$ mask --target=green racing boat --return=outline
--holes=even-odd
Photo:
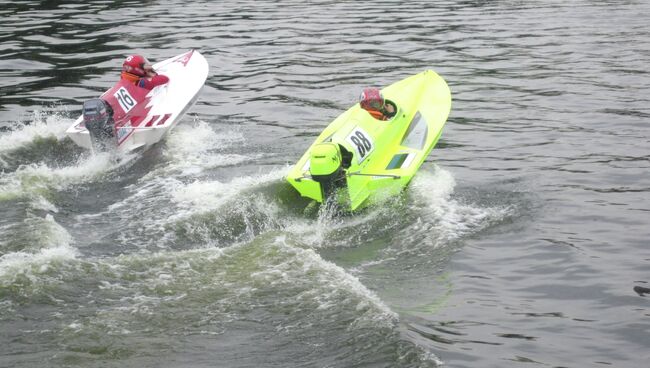
[[[378,120],[357,103],[338,117],[327,126],[287,175],[286,180],[303,196],[321,203],[334,194],[339,203],[353,211],[397,194],[406,187],[437,142],[451,109],[451,92],[445,80],[433,71],[427,70],[397,82],[381,90],[382,97],[396,107],[396,113],[389,121]]]

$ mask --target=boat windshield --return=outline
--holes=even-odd
[[[425,118],[418,111],[413,118],[405,135],[400,145],[407,147],[420,150],[424,147],[426,140],[428,130],[428,126]]]

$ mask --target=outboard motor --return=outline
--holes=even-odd
[[[110,105],[105,101],[101,99],[93,99],[84,102],[83,107],[83,118],[85,127],[89,132],[92,145],[95,150],[104,151],[115,147],[113,111]]]
[[[321,143],[314,146],[310,152],[310,167],[309,169],[312,179],[320,184],[324,200],[336,189],[344,184],[345,175],[342,166],[342,158],[341,151],[338,144],[332,143]]]

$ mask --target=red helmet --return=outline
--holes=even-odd
[[[142,77],[146,76],[145,64],[149,64],[149,61],[144,57],[140,55],[131,55],[126,58],[124,62],[122,71],[136,75]]]
[[[360,96],[360,105],[363,109],[368,110],[380,110],[384,108],[385,101],[379,89],[377,88],[365,88]]]

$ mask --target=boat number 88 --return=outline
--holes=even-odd
[[[358,130],[351,135],[350,140],[356,147],[356,149],[362,159],[372,148],[372,143],[368,139],[362,132]]]

